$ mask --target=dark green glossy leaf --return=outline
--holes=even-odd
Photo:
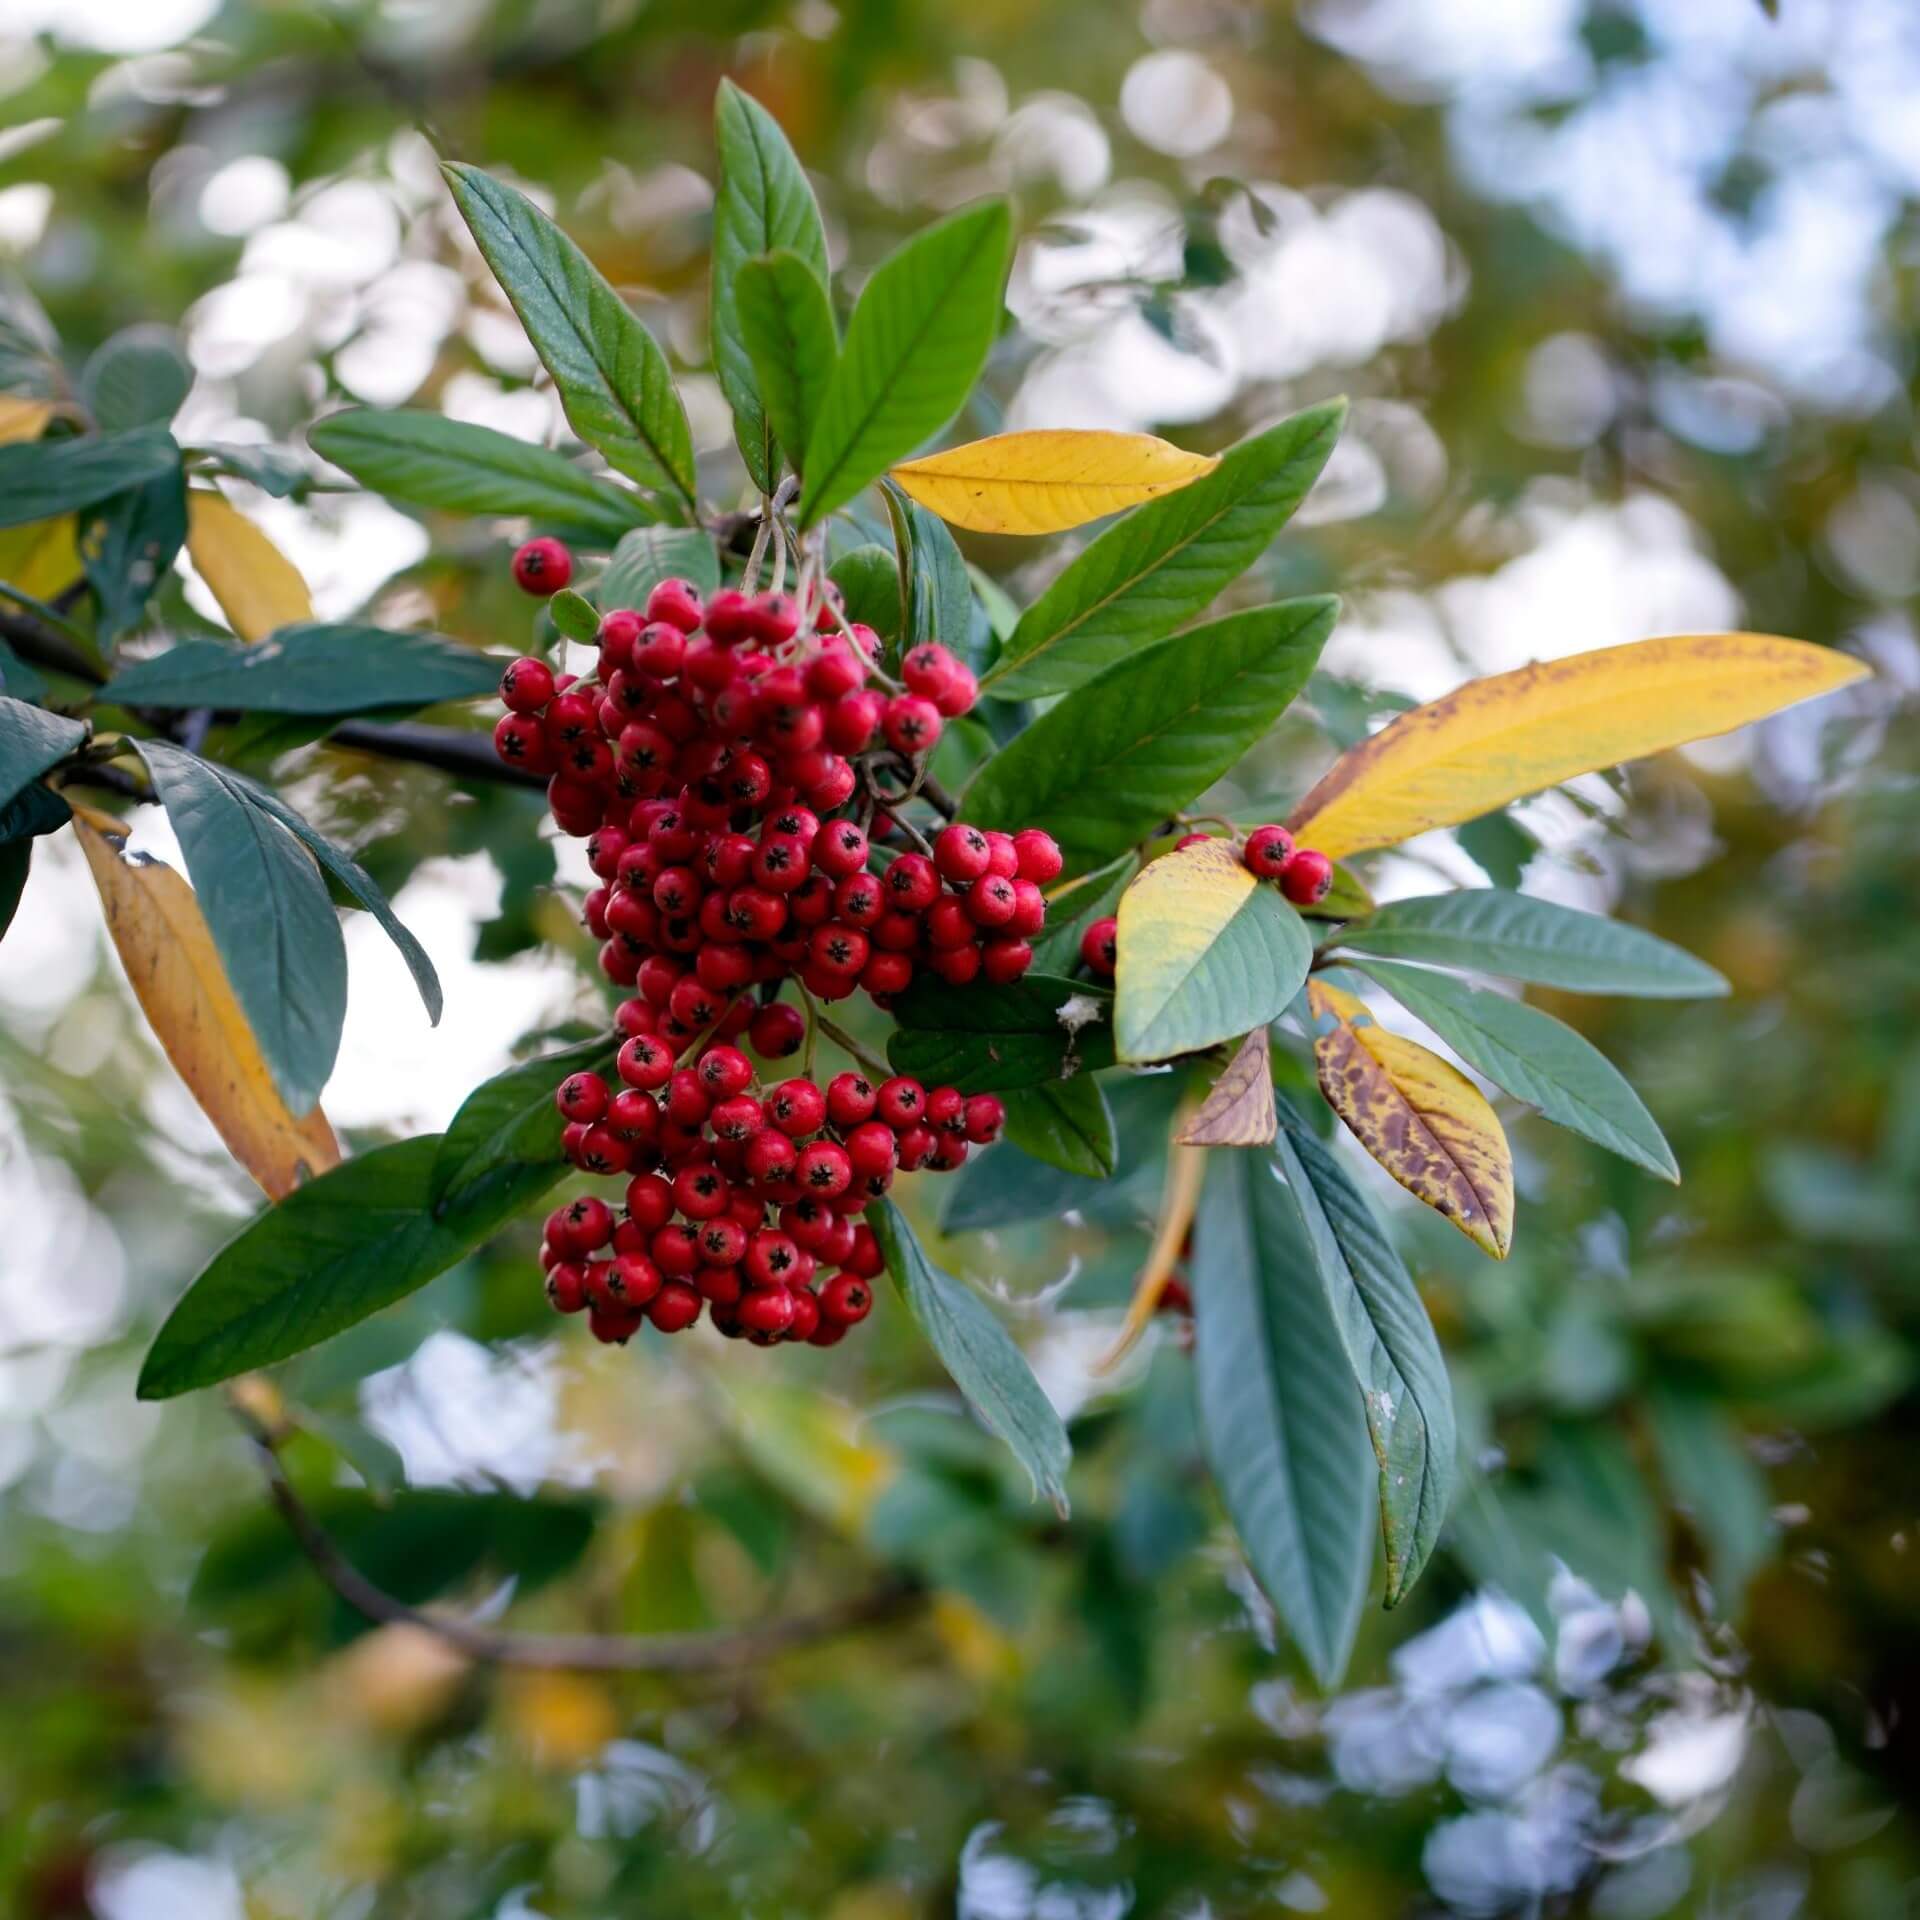
[[[804,427],[778,403],[755,359],[754,330],[744,310],[756,298],[742,286],[742,267],[755,256],[784,253],[819,292],[818,310],[827,313],[827,345],[832,346],[833,326],[825,295],[829,266],[824,226],[809,183],[781,128],[764,106],[724,79],[715,100],[715,127],[720,166],[714,209],[711,267],[710,320],[715,372],[735,417],[737,439],[751,479],[763,494],[772,492],[778,476],[780,441],[796,464],[806,445]],[[813,300],[797,282],[781,297]]]
[[[162,654],[122,669],[103,690],[103,698],[125,706],[170,709],[208,708],[293,715],[334,716],[391,711],[477,697],[496,688],[504,660],[427,634],[356,625],[303,624],[282,628],[269,639],[241,648],[210,640],[183,640]]]
[[[485,427],[421,410],[354,408],[332,414],[309,428],[307,437],[316,452],[372,490],[408,504],[448,512],[493,516],[517,516],[594,531],[611,540],[655,517],[639,496],[587,473],[557,453]]]
[[[0,446],[0,527],[20,525],[78,510],[165,476],[179,467],[179,449],[164,426],[149,426],[122,433],[80,436]]]
[[[1072,689],[1196,615],[1260,556],[1318,478],[1341,431],[1347,407],[1339,400],[1292,417],[1230,449],[1216,469],[1196,482],[1142,506],[1095,539],[1024,614],[983,685],[1000,698],[1025,698]]]
[[[713,539],[698,529],[658,527],[638,529],[622,538],[589,595],[603,610],[623,609],[643,610],[653,588],[663,579],[675,577],[687,579],[704,594],[718,588],[722,575]]]
[[[970,782],[963,799],[964,817],[980,827],[1012,830],[1042,820],[1060,844],[1071,876],[1101,865],[1152,834],[1232,768],[1300,692],[1333,625],[1337,602],[1314,597],[1236,613],[1123,658],[1050,709],[992,758]]]
[[[1360,968],[1428,1026],[1467,1063],[1510,1094],[1538,1108],[1543,1115],[1656,1175],[1678,1182],[1679,1168],[1656,1122],[1621,1073],[1580,1034],[1542,1010],[1434,971],[1370,958]]]
[[[973,612],[972,580],[967,565],[946,523],[888,482],[885,497],[897,544],[907,555],[909,588],[909,626],[899,642],[902,649],[937,640],[965,659]]]
[[[1102,1179],[1113,1173],[1116,1149],[1113,1117],[1100,1082],[1093,1074],[1082,1074],[1070,1080],[1049,1082],[1035,1087],[1010,1089],[1005,1097],[1005,1139],[1026,1155],[1072,1174]]]
[[[256,803],[246,784],[211,763],[162,741],[138,743],[180,843],[196,896],[235,992],[283,1098],[295,1114],[313,1108],[335,1062],[346,1005],[347,968],[340,926],[315,863],[290,831]]]
[[[192,385],[192,371],[171,329],[152,323],[127,328],[109,338],[90,356],[81,374],[80,393],[99,427],[108,433],[168,422],[185,399]]]
[[[41,703],[47,695],[47,683],[39,671],[13,651],[4,639],[0,639],[0,695],[31,703]]]
[[[841,556],[830,568],[830,576],[841,591],[847,620],[872,627],[886,643],[895,643],[902,628],[900,581],[894,555],[878,543],[866,543]]]
[[[1020,1350],[979,1295],[932,1264],[905,1217],[891,1201],[882,1199],[867,1214],[897,1288],[959,1390],[981,1420],[1009,1446],[1028,1473],[1036,1496],[1045,1496],[1064,1517],[1068,1507],[1064,1482],[1072,1451],[1065,1427],[1040,1387]]]
[[[522,194],[472,166],[449,162],[443,169],[454,197],[482,253],[554,380],[573,429],[623,473],[643,484],[670,486],[691,502],[696,484],[689,424],[663,352],[651,334],[578,247]]]
[[[169,573],[187,535],[185,473],[177,461],[172,471],[107,500],[83,514],[78,537],[84,566],[98,609],[96,637],[103,644],[112,642],[139,620],[154,590]]]
[[[996,1091],[1062,1080],[1113,1065],[1110,992],[1087,983],[1032,973],[1007,986],[973,984],[956,988],[922,975],[897,999],[894,1010],[899,1025],[888,1041],[888,1056],[897,1071],[915,1075],[928,1084],[950,1084],[965,1092]]]
[[[0,808],[9,804],[30,783],[75,752],[88,739],[89,729],[85,722],[59,715],[15,699],[0,696]]]
[[[1080,947],[1085,931],[1097,920],[1116,915],[1121,894],[1138,867],[1130,853],[1087,875],[1048,902],[1046,929],[1033,943],[1033,971],[1064,974],[1080,966]]]
[[[1326,1298],[1312,1278],[1313,1263],[1297,1215],[1264,1149],[1211,1152],[1194,1238],[1195,1396],[1204,1451],[1249,1563],[1323,1689],[1337,1686],[1349,1659],[1373,1562],[1376,1469],[1363,1410]]]
[[[800,500],[800,524],[808,527],[851,499],[895,461],[905,458],[952,419],[970,392],[997,334],[1011,243],[1011,221],[1006,203],[995,200],[962,210],[923,230],[895,251],[868,280],[850,321],[844,348],[806,452],[806,485]]]
[[[1436,1337],[1413,1282],[1358,1189],[1291,1102],[1282,1100],[1274,1158],[1288,1185],[1353,1378],[1358,1384],[1379,1470],[1379,1501],[1387,1558],[1387,1605],[1393,1605],[1410,1589],[1434,1549],[1445,1521],[1456,1475],[1456,1431],[1450,1383]]]
[[[757,429],[747,414],[737,415],[741,438],[757,432],[769,449],[769,472],[776,475],[782,448],[789,463],[798,467],[821,414],[839,358],[838,333],[826,287],[813,269],[793,252],[778,251],[747,260],[737,274],[735,323],[746,347],[762,407]]]
[[[72,819],[72,810],[63,797],[43,784],[31,782],[0,808],[0,845],[7,845],[52,833]]]
[[[1637,928],[1540,899],[1494,889],[1474,889],[1395,901],[1342,932],[1338,946],[1350,952],[1490,973],[1570,991],[1678,998],[1721,995],[1730,990],[1723,976],[1682,949]]]

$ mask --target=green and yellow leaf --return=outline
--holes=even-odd
[[[1317,978],[1308,985],[1309,1004],[1318,1022],[1330,1022],[1313,1037],[1319,1083],[1330,1104],[1378,1164],[1409,1192],[1442,1215],[1493,1258],[1504,1259],[1510,1250],[1514,1217],[1512,1155],[1497,1115],[1473,1083],[1455,1067],[1417,1042],[1380,1027],[1362,1001]]]
[[[0,394],[0,444],[37,440],[59,409],[54,402]]]
[[[1470,821],[1514,800],[1586,773],[1728,731],[1866,676],[1865,664],[1832,649],[1766,635],[1736,632],[1659,638],[1567,657],[1473,682],[1436,702],[1409,711],[1343,755],[1297,807],[1287,823],[1299,839],[1333,857],[1396,844],[1420,832]]]
[[[236,633],[246,642],[261,640],[282,627],[315,620],[309,589],[300,573],[263,530],[216,491],[194,489],[188,493],[188,550],[194,565]]]
[[[1216,469],[1219,457],[1191,453],[1147,434],[1074,430],[1036,430],[990,437],[897,466],[891,476],[911,497],[952,525],[983,533],[1041,535],[1075,527],[1176,490]]]
[[[192,891],[176,871],[157,861],[127,856],[125,825],[110,815],[79,806],[73,824],[102,900],[109,932],[140,1005],[172,1064],[235,1157],[276,1201],[341,1159],[331,1128],[318,1106],[301,1118],[286,1107],[219,960],[210,931]]]

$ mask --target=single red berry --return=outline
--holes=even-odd
[[[979,829],[957,821],[943,829],[933,843],[933,859],[940,876],[956,885],[966,885],[980,879],[989,871],[991,852],[986,835]]]
[[[983,968],[983,950],[977,942],[970,942],[964,945],[935,950],[928,957],[927,963],[935,974],[948,985],[965,986],[980,976]]]
[[[981,950],[981,970],[985,978],[993,984],[1005,985],[1022,978],[1032,965],[1033,949],[1026,939],[1008,934],[985,940]]]
[[[644,627],[642,616],[633,610],[615,609],[602,616],[596,635],[599,652],[599,678],[610,686],[615,673],[629,669],[633,665],[636,645]]]
[[[1331,890],[1334,877],[1333,862],[1318,850],[1300,849],[1289,858],[1281,875],[1282,892],[1289,901],[1298,906],[1314,905],[1323,900]]]
[[[717,1140],[725,1142],[745,1142],[760,1132],[764,1125],[764,1110],[761,1102],[746,1093],[719,1100],[709,1117],[709,1125]]]
[[[727,1098],[742,1093],[753,1081],[752,1063],[737,1049],[730,1046],[712,1046],[700,1056],[696,1069],[706,1090],[717,1098]]]
[[[510,713],[502,716],[495,726],[493,740],[495,752],[504,763],[538,774],[551,773],[553,766],[552,750],[538,719],[530,714]]]
[[[997,830],[988,830],[986,836],[989,846],[989,873],[1010,880],[1018,878],[1019,856],[1013,835]]]
[[[1004,929],[1008,934],[1019,937],[1029,937],[1044,929],[1046,918],[1046,901],[1037,883],[1023,878],[1014,880],[1015,908]]]
[[[787,1338],[795,1342],[805,1342],[813,1339],[821,1322],[817,1297],[806,1287],[796,1287],[790,1291],[793,1318],[787,1332]]]
[[[912,758],[930,751],[942,735],[944,723],[936,706],[926,698],[909,694],[888,699],[883,710],[882,731],[890,747],[904,756]]]
[[[699,1317],[702,1307],[701,1295],[683,1280],[665,1280],[646,1309],[646,1316],[660,1332],[670,1334],[682,1331],[693,1324]]]
[[[705,1163],[697,1163],[680,1170],[673,1179],[674,1198],[679,1211],[688,1221],[700,1222],[715,1219],[725,1213],[731,1196],[728,1184],[716,1166]]]
[[[934,864],[923,855],[908,852],[889,864],[884,877],[886,895],[894,908],[917,914],[925,911],[940,895],[940,879]]]
[[[823,715],[823,737],[826,745],[841,754],[858,754],[868,748],[880,726],[883,708],[881,695],[862,689],[844,696],[827,707]]]
[[[593,1123],[606,1115],[610,1099],[610,1091],[606,1082],[600,1075],[590,1072],[577,1072],[564,1079],[555,1090],[555,1105],[566,1120]]]
[[[967,1140],[975,1144],[987,1144],[999,1139],[1005,1121],[1006,1111],[1003,1102],[993,1094],[975,1094],[966,1100],[964,1129]]]
[[[806,670],[807,691],[815,697],[827,701],[836,701],[863,688],[866,676],[865,665],[844,641],[829,642],[808,664]]]
[[[1015,834],[1013,840],[1016,857],[1016,877],[1043,886],[1059,876],[1064,866],[1064,858],[1058,845],[1051,835],[1038,828],[1026,828]]]
[[[855,1324],[867,1317],[872,1305],[872,1289],[867,1279],[850,1271],[842,1271],[826,1281],[819,1291],[818,1299],[821,1316],[844,1327]]]
[[[1015,880],[997,874],[989,874],[969,888],[965,903],[969,918],[978,926],[991,929],[1005,926],[1012,919],[1018,904]]]
[[[611,1098],[605,1123],[617,1136],[631,1143],[644,1143],[652,1140],[658,1132],[659,1110],[652,1096],[636,1089],[626,1088]]]
[[[880,1120],[870,1120],[853,1128],[846,1137],[846,1152],[855,1175],[865,1177],[894,1170],[897,1159],[897,1143],[892,1129]]]
[[[905,952],[875,951],[859,974],[859,984],[868,994],[877,998],[901,993],[910,985],[915,971],[915,965],[911,956]]]
[[[670,577],[659,582],[650,592],[645,609],[646,620],[650,623],[664,621],[689,633],[700,626],[703,612],[701,596],[692,583],[682,578]]]
[[[668,1118],[680,1125],[692,1128],[702,1126],[711,1110],[712,1102],[704,1084],[694,1069],[678,1068],[671,1075],[664,1107]]]
[[[1281,879],[1295,848],[1292,837],[1284,827],[1270,824],[1257,827],[1248,835],[1242,851],[1242,859],[1247,868],[1262,878]]]
[[[866,965],[872,947],[867,934],[857,928],[832,922],[817,929],[812,936],[810,951],[812,966],[841,980],[856,977]]]
[[[518,549],[513,560],[513,577],[522,590],[532,595],[546,597],[564,588],[571,577],[572,563],[570,552],[563,542],[550,536],[542,536],[527,542]]]
[[[742,1298],[739,1311],[740,1323],[752,1333],[773,1336],[783,1334],[791,1327],[795,1313],[793,1297],[788,1288],[783,1286],[748,1289]]]
[[[549,1268],[546,1277],[546,1292],[550,1305],[563,1315],[581,1312],[587,1305],[586,1285],[587,1273],[583,1262],[562,1261]]]
[[[788,1057],[799,1050],[804,1041],[807,1024],[800,1010],[786,1003],[774,1003],[761,1008],[753,1015],[747,1031],[748,1041],[754,1052],[767,1059]]]
[[[758,1287],[786,1286],[797,1272],[800,1250],[790,1236],[782,1232],[764,1229],[750,1235],[744,1262],[746,1275],[751,1284]]]
[[[1081,937],[1080,950],[1082,960],[1095,975],[1104,978],[1113,978],[1117,963],[1117,919],[1109,916],[1093,922]]]
[[[852,1249],[842,1263],[847,1269],[863,1278],[877,1278],[884,1270],[884,1260],[877,1237],[869,1226],[859,1225],[855,1230]]]
[[[798,632],[800,624],[800,610],[793,598],[785,593],[770,591],[759,595],[753,603],[752,612],[753,637],[762,645],[770,649],[782,646]]]
[[[728,1214],[705,1222],[698,1231],[703,1265],[711,1267],[737,1267],[745,1257],[748,1245],[748,1231]]]
[[[627,1141],[604,1124],[591,1125],[578,1145],[575,1162],[582,1170],[597,1175],[608,1176],[625,1172],[632,1163],[632,1149]]]
[[[853,875],[864,868],[869,852],[868,835],[855,821],[844,820],[827,823],[814,843],[813,857],[816,867],[837,880]]]
[[[790,1178],[797,1163],[798,1149],[787,1135],[771,1127],[765,1127],[747,1141],[741,1163],[749,1178],[764,1185]]]
[[[825,1122],[827,1115],[827,1098],[813,1081],[795,1077],[777,1085],[767,1102],[767,1112],[770,1123],[791,1138],[798,1139],[817,1132]]]
[[[536,713],[545,708],[554,696],[555,684],[553,672],[546,662],[534,657],[522,657],[511,662],[503,672],[500,684],[500,695],[503,703],[511,712],[525,714]]]
[[[703,624],[709,638],[724,649],[756,637],[755,605],[752,597],[736,588],[722,588],[707,599]]]
[[[673,1056],[669,1048],[653,1033],[634,1034],[623,1044],[616,1055],[616,1071],[628,1086],[654,1092],[666,1086],[673,1073]]]
[[[950,687],[956,670],[961,664],[947,648],[936,642],[926,642],[909,649],[902,660],[901,677],[910,692],[935,701]]]
[[[686,633],[678,624],[665,620],[652,620],[642,627],[632,650],[632,664],[635,670],[656,680],[666,680],[677,676],[682,669],[687,649]]]
[[[917,1122],[924,1116],[927,1097],[926,1090],[920,1082],[908,1076],[897,1076],[886,1081],[875,1092],[875,1114],[896,1132]]]
[[[947,685],[933,702],[942,716],[946,718],[958,717],[971,711],[977,701],[979,693],[979,679],[969,667],[957,663]]]
[[[662,1285],[663,1277],[652,1261],[637,1253],[618,1255],[610,1264],[611,1270],[607,1282],[610,1294],[628,1308],[635,1310],[645,1307],[656,1297]]]
[[[613,1233],[613,1216],[607,1204],[596,1196],[583,1195],[566,1204],[549,1219],[546,1238],[563,1257],[581,1257],[607,1244]]]
[[[859,1072],[847,1071],[834,1076],[826,1090],[827,1117],[837,1129],[847,1132],[873,1116],[877,1104],[874,1087]]]

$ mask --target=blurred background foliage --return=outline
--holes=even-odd
[[[602,1351],[554,1330],[531,1278],[535,1224],[287,1371],[293,1475],[357,1560],[396,1592],[552,1627],[669,1632],[807,1607],[903,1567],[928,1589],[909,1617],[718,1678],[487,1673],[405,1627],[366,1631],[301,1561],[218,1401],[138,1406],[131,1374],[152,1325],[251,1198],[139,1028],[74,858],[46,842],[0,965],[0,1898],[25,1920],[726,1913],[994,1920],[1264,1914],[1886,1915],[1912,1912],[1920,1874],[1914,1356],[1920,1336],[1920,862],[1913,851],[1920,507],[1912,400],[1920,242],[1920,21],[1906,1],[1531,0],[972,0],[286,0],[14,0],[0,12],[0,236],[8,374],[59,392],[123,328],[162,327],[192,369],[180,438],[267,485],[235,493],[301,561],[321,607],[507,642],[525,627],[496,526],[419,522],[329,484],[300,429],[340,401],[426,405],[547,440],[564,426],[440,192],[430,141],[537,189],[670,346],[716,483],[732,469],[703,341],[711,94],[730,73],[775,110],[817,180],[838,260],[858,271],[934,210],[1009,187],[1022,215],[1013,314],[969,427],[1150,427],[1206,449],[1333,391],[1355,396],[1349,440],[1262,585],[1342,590],[1348,612],[1310,699],[1226,801],[1295,794],[1372,715],[1480,672],[1654,632],[1743,624],[1860,650],[1881,678],[1801,714],[1372,861],[1382,896],[1490,878],[1639,919],[1727,972],[1731,999],[1683,1006],[1551,999],[1641,1085],[1687,1172],[1676,1193],[1537,1123],[1517,1127],[1521,1230],[1498,1268],[1373,1178],[1449,1346],[1472,1471],[1441,1561],[1404,1609],[1369,1620],[1347,1693],[1319,1702],[1199,1494],[1186,1358],[1173,1324],[1118,1386],[1093,1378],[1155,1199],[1151,1166],[1093,1212],[950,1238],[950,1263],[996,1292],[1076,1426],[1073,1518],[1056,1522],[945,1397],[890,1300],[867,1338],[829,1353]],[[595,1006],[561,863],[526,797],[331,753],[290,764],[316,820],[361,849],[448,977],[449,1022],[430,1036],[358,938],[348,1044],[328,1105],[359,1143],[440,1123],[468,1086]],[[1061,556],[969,540],[970,557],[1029,589]],[[155,602],[173,631],[218,621],[187,569]],[[12,544],[0,578],[61,566]]]

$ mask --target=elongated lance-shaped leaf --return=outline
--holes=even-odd
[[[825,307],[829,264],[823,223],[809,183],[780,126],[761,104],[725,79],[715,97],[715,127],[720,166],[714,209],[710,299],[710,323],[716,375],[735,417],[738,444],[753,483],[763,493],[772,493],[778,478],[780,446],[797,465],[807,444],[800,426],[771,401],[742,311],[741,268],[755,256],[784,253],[798,265],[819,292],[819,309],[827,309],[827,343],[832,344],[831,311]],[[797,282],[783,290],[786,298],[811,298]]]
[[[1297,1215],[1264,1150],[1212,1151],[1194,1234],[1195,1396],[1204,1451],[1251,1566],[1322,1688],[1336,1687],[1349,1659],[1372,1565],[1377,1506],[1376,1471],[1360,1397]]]
[[[763,424],[758,431],[776,461],[781,449],[798,470],[824,406],[839,358],[838,334],[826,288],[813,269],[797,254],[783,250],[745,260],[735,277],[735,322],[754,373]],[[749,416],[739,415],[741,436],[751,432]]]
[[[341,929],[315,862],[294,836],[222,769],[164,741],[141,741],[138,746],[180,843],[199,903],[233,987],[284,1100],[296,1114],[313,1108],[335,1062],[345,1013],[347,970]]]
[[[307,584],[297,568],[260,527],[215,490],[195,488],[188,491],[188,551],[194,565],[240,639],[258,643],[283,627],[313,621],[313,606]]]
[[[1015,699],[1068,691],[1203,612],[1220,592],[1258,559],[1316,481],[1339,435],[1347,410],[1342,400],[1293,416],[1230,449],[1212,472],[1134,511],[1095,539],[1024,614],[982,684],[1001,698]]]
[[[1467,1063],[1510,1094],[1537,1107],[1543,1115],[1654,1174],[1677,1183],[1680,1170],[1659,1127],[1624,1076],[1581,1034],[1539,1009],[1429,969],[1369,959],[1360,968],[1431,1029]]]
[[[999,326],[1011,241],[1011,220],[1006,203],[995,200],[952,214],[908,240],[873,273],[854,308],[847,339],[805,454],[806,480],[798,513],[802,527],[816,523],[941,429],[958,412],[984,365]]]
[[[691,504],[696,486],[690,427],[664,354],[651,334],[575,243],[522,194],[476,168],[451,162],[443,168],[455,200],[482,253],[553,379],[573,429],[623,473],[645,485],[669,487]]]
[[[73,754],[90,736],[87,722],[54,713],[20,700],[0,696],[0,807],[4,807],[44,773]]]
[[[1380,1507],[1387,1560],[1387,1604],[1392,1606],[1412,1587],[1438,1540],[1456,1479],[1456,1431],[1450,1384],[1436,1337],[1414,1285],[1363,1196],[1295,1109],[1283,1099],[1274,1156],[1294,1201],[1354,1379],[1358,1384],[1379,1470]]]
[[[655,514],[641,496],[581,470],[559,453],[483,426],[416,409],[349,408],[328,416],[307,430],[314,451],[373,490],[395,500],[440,511],[487,516],[525,516],[542,523],[565,525],[616,540],[631,528],[653,521]]]
[[[0,446],[0,529],[51,519],[158,479],[179,468],[180,450],[164,426],[152,425],[121,433],[76,436],[57,440],[32,440]]]

